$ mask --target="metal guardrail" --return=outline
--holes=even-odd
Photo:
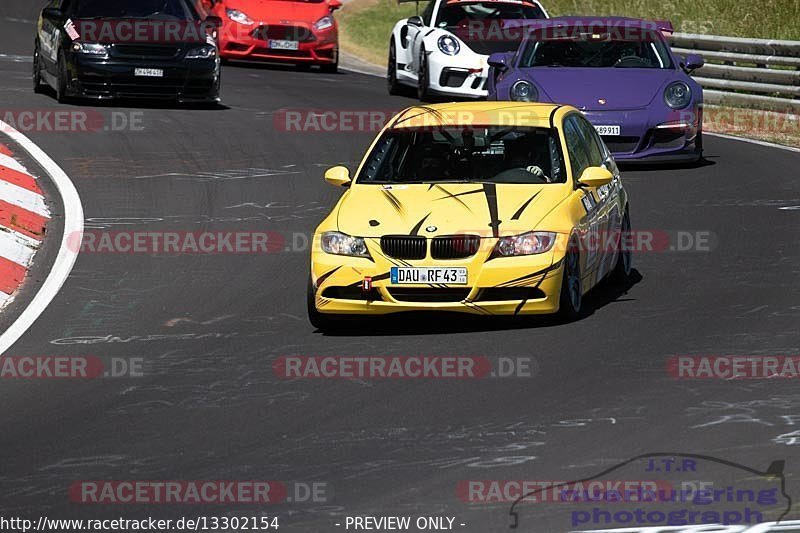
[[[702,54],[707,64],[692,74],[704,89],[704,101],[710,104],[739,106],[796,113],[800,113],[800,42],[794,41],[753,39],[682,33],[675,33],[669,38],[674,52],[679,55]]]

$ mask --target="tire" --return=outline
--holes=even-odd
[[[562,280],[557,316],[561,321],[570,322],[577,320],[581,316],[583,299],[582,288],[579,247],[577,242],[574,238],[570,240],[564,262]]]
[[[315,328],[323,332],[332,329],[337,323],[335,315],[327,315],[319,312],[316,307],[315,302],[315,296],[316,292],[310,279],[309,279],[307,291],[307,310],[309,321]]]
[[[418,71],[418,78],[417,97],[421,102],[425,102],[429,101],[431,96],[430,91],[429,70],[429,66],[427,62],[427,57],[423,46],[420,51]]]
[[[57,101],[62,104],[70,102],[70,97],[68,95],[68,83],[67,79],[69,75],[65,59],[63,53],[59,53],[58,64],[58,73],[57,78],[56,97]]]
[[[609,275],[609,281],[616,285],[624,285],[628,280],[630,276],[632,267],[632,252],[629,245],[629,239],[625,236],[630,235],[631,229],[630,219],[627,207],[621,225],[620,239],[618,244],[620,252],[615,265]]]
[[[337,48],[335,51],[335,59],[333,63],[326,63],[321,65],[320,68],[321,72],[328,74],[334,74],[338,73],[339,59],[339,52]]]
[[[402,94],[402,88],[397,79],[397,70],[396,47],[393,37],[390,43],[389,54],[387,65],[387,77],[388,93],[394,96]]]
[[[35,45],[33,60],[32,82],[34,93],[40,94],[45,91],[46,85],[42,81],[41,75],[40,52],[38,41]]]
[[[697,157],[696,162],[700,162],[703,161],[703,134],[702,129],[698,130],[698,131],[695,143],[697,153]]]

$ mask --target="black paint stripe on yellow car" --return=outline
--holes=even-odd
[[[390,278],[390,272],[385,272],[387,273],[380,274],[376,276],[372,276],[372,282],[379,281]],[[358,281],[349,285],[347,286],[349,287],[357,287],[362,286],[363,281]]]
[[[469,300],[464,300],[462,303],[466,306],[475,309],[479,310],[481,312],[486,315],[493,315],[493,313],[492,312]]]
[[[454,199],[466,209],[471,213],[473,213],[469,206],[458,197],[458,195],[452,193],[440,185],[436,183],[434,186],[444,192],[447,196],[440,198],[442,199],[446,198],[450,198]]]
[[[318,287],[329,277],[334,273],[341,268],[341,265],[340,265],[327,272],[318,277],[316,284],[316,287]]]
[[[498,239],[499,235],[499,227],[502,222],[499,218],[498,211],[496,185],[492,183],[485,183],[483,186],[483,191],[486,197],[490,217],[490,221],[489,225],[492,229],[493,237]]]
[[[390,192],[384,189],[382,191],[385,197],[398,213],[402,213],[403,209],[402,205],[396,197]]]
[[[453,194],[447,191],[440,187],[446,194],[446,195],[436,200],[441,200],[449,198],[456,198],[461,196],[479,193],[483,192],[483,188],[469,191],[461,192],[462,193]]]
[[[563,258],[550,266],[538,271],[497,285],[497,287],[507,287],[514,286],[520,282],[527,281],[535,278],[541,275],[546,274],[551,271],[559,268],[563,262]]]
[[[542,282],[546,279],[548,272],[553,270],[559,266],[560,266],[564,259],[562,259],[547,269],[545,269],[544,273],[536,284],[534,288],[539,288]],[[528,298],[524,298],[520,303],[515,310],[514,315],[518,315],[528,300]]]
[[[425,221],[432,213],[430,212],[418,222],[412,229],[410,233],[411,236],[418,236],[419,232],[419,230]]]
[[[518,220],[524,211],[530,204],[540,193],[542,191],[537,191],[534,195],[522,204],[519,209],[515,212],[511,218],[511,220]]]

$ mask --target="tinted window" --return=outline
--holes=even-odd
[[[75,5],[74,13],[77,18],[91,18],[95,17],[108,18],[143,18],[166,19],[196,20],[196,15],[193,9],[189,8],[183,0],[72,0]]]
[[[556,131],[545,128],[490,126],[472,126],[474,127],[400,128],[387,131],[370,154],[358,179],[359,183],[413,183],[452,182],[538,183],[565,182],[563,159]]]
[[[434,1],[430,1],[423,11],[421,16],[426,27],[431,25],[434,6]]]
[[[573,117],[568,117],[564,124],[564,132],[568,149],[572,172],[574,180],[577,181],[581,176],[585,168],[589,166],[589,157],[586,150],[584,137],[580,132],[574,121]]]
[[[658,35],[645,33],[642,38],[616,39],[604,34],[582,34],[565,38],[549,38],[536,31],[527,44],[523,57],[522,64],[527,67],[547,66],[589,68],[640,68],[663,69],[672,68],[672,62],[665,42]]]
[[[594,128],[585,118],[573,115],[572,119],[574,120],[577,127],[583,138],[587,148],[587,153],[590,166],[602,166],[605,158],[604,151]]]

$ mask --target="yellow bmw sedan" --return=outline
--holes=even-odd
[[[344,315],[376,315],[409,311],[446,311],[486,315],[561,314],[566,321],[580,317],[584,294],[606,278],[624,282],[631,270],[631,255],[626,236],[630,234],[628,199],[612,155],[592,126],[576,108],[558,105],[504,102],[471,102],[411,107],[396,115],[376,138],[354,175],[345,167],[333,167],[324,174],[327,183],[346,189],[335,207],[319,226],[313,239],[307,309],[312,325],[324,330]]]

